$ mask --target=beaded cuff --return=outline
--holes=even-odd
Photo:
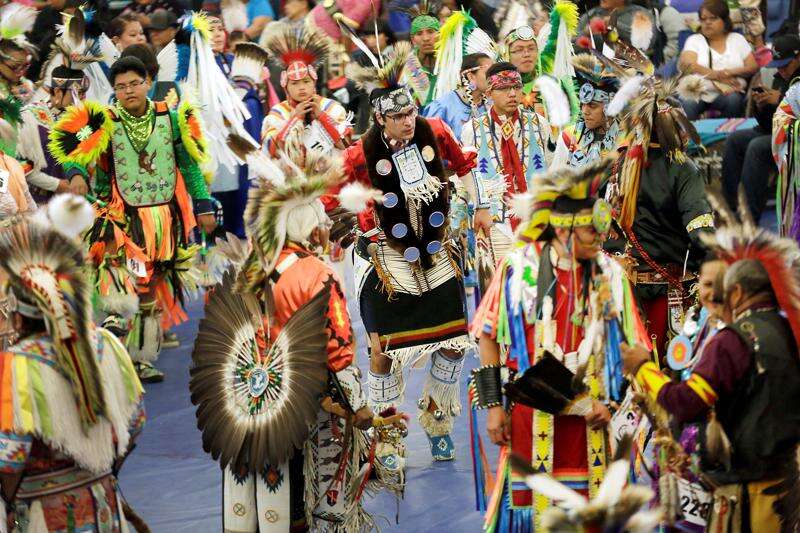
[[[486,409],[497,406],[502,406],[503,401],[502,396],[502,389],[500,371],[500,365],[486,365],[472,370],[471,374],[471,378],[474,384],[475,394],[474,404],[477,409]]]

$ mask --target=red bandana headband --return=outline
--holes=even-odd
[[[290,63],[286,69],[281,72],[281,77],[280,82],[281,86],[285,88],[290,80],[295,81],[301,80],[308,76],[309,77],[316,82],[318,77],[315,67],[311,64],[307,64],[301,61],[295,61]]]
[[[506,70],[497,73],[491,76],[487,79],[488,88],[489,90],[498,89],[503,89],[515,87],[520,89],[522,86],[522,79],[520,74],[518,71],[510,70]]]

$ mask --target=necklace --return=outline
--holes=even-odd
[[[141,151],[147,143],[151,134],[154,123],[154,116],[152,112],[152,102],[149,100],[144,114],[140,117],[136,117],[124,109],[117,101],[116,108],[124,128],[136,151]]]

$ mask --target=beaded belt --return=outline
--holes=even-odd
[[[24,477],[16,494],[17,498],[24,500],[34,499],[61,493],[91,484],[111,475],[111,470],[98,474],[75,467],[70,467],[63,469]]]

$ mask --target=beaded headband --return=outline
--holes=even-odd
[[[515,87],[520,89],[523,85],[521,76],[519,72],[514,70],[504,70],[493,75],[487,78],[487,86],[489,90],[510,88]]]
[[[530,41],[535,40],[535,33],[533,29],[529,26],[525,25],[518,28],[509,33],[505,39],[505,43],[508,47],[514,42],[521,40],[524,41]]]
[[[373,101],[373,106],[378,113],[383,116],[390,113],[399,113],[415,106],[414,101],[408,88],[406,87],[399,87],[391,92],[377,97]]]

